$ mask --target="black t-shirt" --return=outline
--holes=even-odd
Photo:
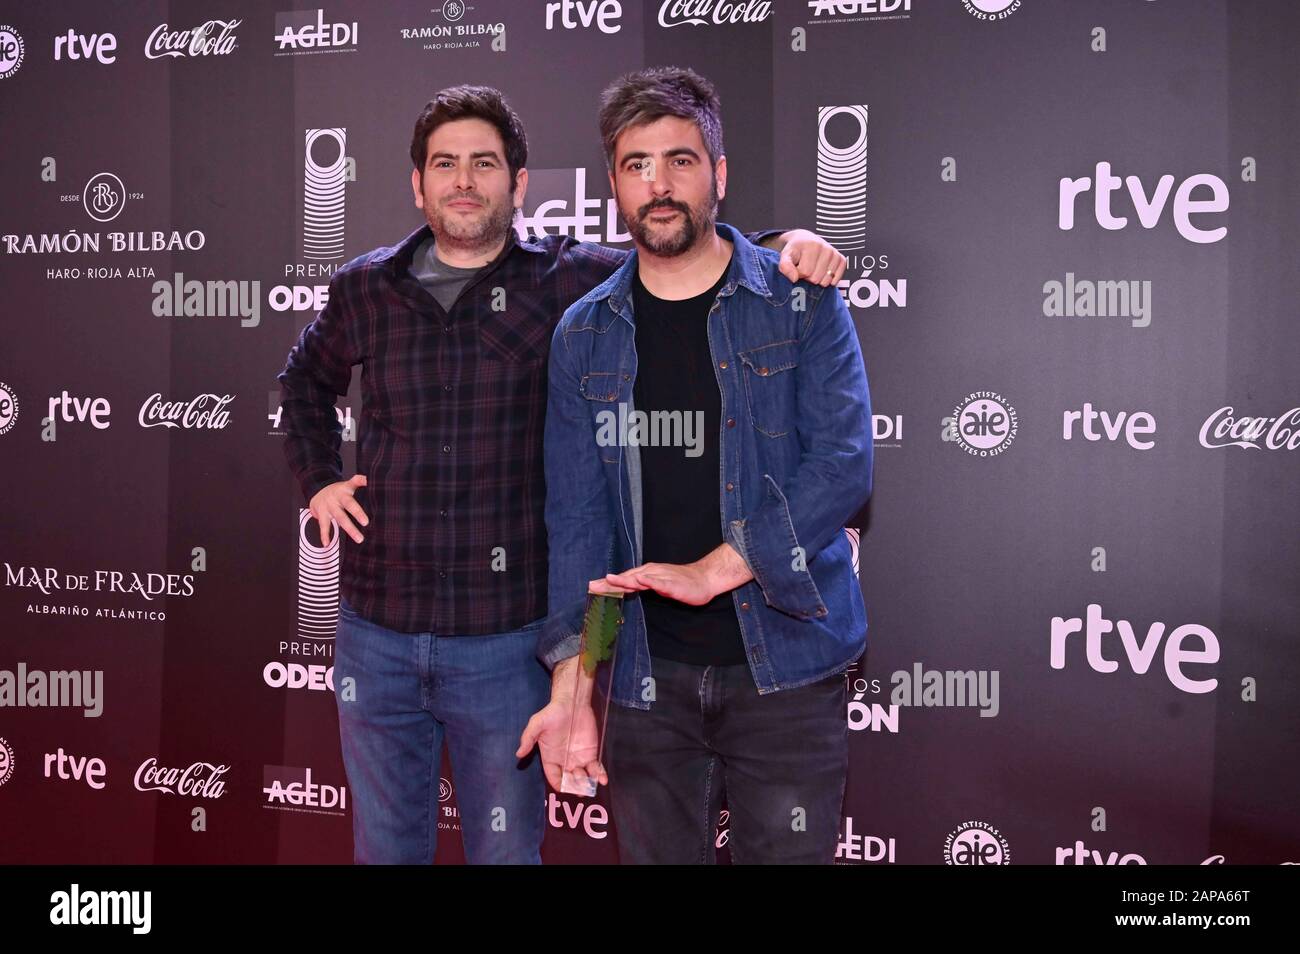
[[[726,277],[725,269],[713,287],[698,296],[676,301],[659,299],[646,290],[637,275],[633,288],[638,368],[633,391],[635,411],[647,413],[651,426],[639,442],[643,493],[643,561],[686,565],[701,558],[722,544],[719,440],[721,396],[707,338],[707,316]],[[699,665],[733,665],[747,660],[731,591],[720,594],[704,606],[693,606],[641,591],[651,656]]]

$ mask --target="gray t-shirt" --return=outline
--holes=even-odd
[[[463,268],[449,265],[439,260],[434,252],[434,239],[428,239],[418,247],[412,259],[411,272],[425,290],[441,304],[445,311],[449,311],[464,287],[479,271],[481,267]]]

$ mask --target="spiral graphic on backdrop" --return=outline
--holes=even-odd
[[[312,515],[310,510],[302,509],[300,513],[298,576],[298,636],[307,639],[330,639],[334,637],[338,620],[339,586],[339,527],[331,520],[331,544],[324,548],[313,542],[306,530]]]
[[[346,173],[346,130],[342,128],[306,129],[304,168],[303,256],[309,259],[338,259],[343,257],[344,248],[345,177]],[[330,158],[321,163],[313,154],[313,148],[320,140],[333,140],[337,147],[337,156],[332,156],[333,146],[328,142],[321,142],[321,148]]]
[[[850,543],[851,551],[852,565],[855,576],[859,578],[860,528],[845,527],[845,531]]]
[[[841,252],[860,250],[865,246],[866,222],[867,121],[868,117],[867,105],[819,107],[817,152],[816,225],[818,233]],[[849,115],[857,124],[858,134],[856,140],[846,147],[833,146],[826,138],[827,123],[837,115]]]

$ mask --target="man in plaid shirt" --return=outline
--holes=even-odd
[[[538,758],[515,759],[520,731],[551,694],[551,678],[534,653],[546,612],[548,579],[543,442],[549,347],[556,324],[568,306],[610,276],[627,253],[559,235],[520,240],[512,224],[527,191],[526,141],[521,121],[496,89],[463,85],[438,92],[417,119],[411,145],[413,196],[428,222],[396,246],[377,249],[341,267],[331,278],[328,304],[302,332],[280,376],[286,454],[327,546],[332,521],[354,542],[342,547],[340,616],[335,649],[335,685],[350,679],[356,693],[337,692],[342,750],[353,801],[355,857],[358,862],[430,863],[436,848],[439,757],[446,738],[454,770],[466,858],[472,863],[537,863],[544,829],[544,781]],[[783,251],[783,271],[830,285],[843,273],[844,257],[809,232],[751,235]],[[344,479],[335,399],[346,394],[356,364],[363,365],[356,476]]]

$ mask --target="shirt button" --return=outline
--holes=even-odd
[[[447,575],[445,570],[440,570],[438,573],[439,577],[445,579]]]
[[[450,333],[451,329],[451,325],[444,325],[443,324],[442,329],[445,333]]]
[[[743,610],[747,610],[751,607],[750,606],[748,602],[742,602],[741,605],[741,609]]]
[[[724,370],[729,366],[727,361],[723,360],[724,361],[719,362],[719,367]]]
[[[735,425],[734,419],[728,418],[725,425],[729,428],[733,428]]]
[[[442,509],[439,511],[441,516],[445,517],[448,515],[448,511],[446,509]]]
[[[453,390],[453,386],[449,384],[445,384],[443,387],[443,390],[449,392]]]
[[[451,449],[449,445],[444,444],[442,447],[442,451],[445,453],[449,453]]]
[[[734,490],[734,484],[731,482],[727,482],[725,486],[726,490],[730,492]]]
[[[630,380],[630,374],[624,373],[622,376],[623,380],[626,381]]]
[[[765,376],[769,374],[769,368],[765,367],[758,368],[758,374],[761,376]]]

